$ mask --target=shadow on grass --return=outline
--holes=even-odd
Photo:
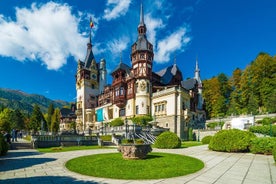
[[[146,159],[153,159],[165,157],[160,155],[154,155],[150,154],[148,155],[147,155]]]
[[[37,183],[45,183],[62,184],[99,184],[107,184],[103,182],[97,182],[92,180],[90,181],[84,181],[78,180],[72,177],[60,176],[36,176],[38,177],[21,178],[17,178],[2,180],[0,180],[0,184],[11,184],[18,183],[22,184]]]

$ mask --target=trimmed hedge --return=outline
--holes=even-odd
[[[263,134],[266,135],[270,135],[270,126],[272,129],[272,137],[276,137],[276,125],[271,125],[273,126],[268,125],[264,125],[262,126],[251,126],[249,129],[250,132]]]
[[[275,147],[276,145],[276,138],[266,137],[257,137],[253,139],[252,138],[250,145],[250,151],[255,154],[262,154],[271,155],[272,153],[273,147]]]
[[[244,131],[236,129],[232,129],[230,130],[222,130],[216,133],[210,141],[209,145],[209,149],[212,150],[216,151],[229,152],[248,152],[249,150],[250,143],[251,139],[257,137],[252,132]]]
[[[172,132],[167,131],[162,133],[156,138],[156,140],[154,145],[156,148],[167,149],[180,148],[181,146],[181,140],[176,134]]]
[[[112,136],[110,135],[101,135],[100,138],[104,141],[111,141],[112,140]]]
[[[203,143],[201,144],[209,144],[211,139],[212,139],[213,136],[209,135],[210,136],[204,136],[206,137],[202,138],[201,142]]]
[[[9,145],[8,144],[5,140],[5,138],[1,133],[0,136],[0,154],[1,156],[6,155],[6,154],[8,150]]]

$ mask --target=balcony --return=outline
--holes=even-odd
[[[114,102],[119,108],[123,108],[126,104],[126,99],[125,95],[122,95],[115,97]]]

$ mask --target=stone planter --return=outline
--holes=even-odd
[[[138,159],[142,159],[146,158],[147,154],[152,151],[151,145],[149,144],[130,144],[128,145],[120,145],[118,149],[119,152],[121,152],[124,159],[134,159],[132,160]]]

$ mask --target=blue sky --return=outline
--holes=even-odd
[[[276,0],[231,0],[226,1],[216,0],[169,0],[108,0],[94,1],[82,0],[36,1],[0,0],[0,87],[21,90],[28,93],[44,95],[52,99],[59,99],[69,101],[74,101],[76,96],[75,83],[75,76],[78,59],[84,60],[86,53],[86,45],[89,33],[89,19],[91,15],[95,25],[92,31],[92,38],[93,50],[96,60],[106,58],[108,71],[112,71],[117,65],[120,60],[120,53],[122,53],[122,61],[130,66],[130,47],[135,41],[137,37],[137,28],[139,21],[140,2],[143,2],[148,39],[154,46],[155,52],[153,70],[158,71],[172,64],[176,57],[176,62],[182,72],[184,78],[190,78],[194,76],[195,62],[198,59],[202,79],[207,79],[222,73],[230,76],[235,68],[244,69],[261,52],[265,52],[271,55],[276,55]],[[111,83],[111,76],[107,82]]]

